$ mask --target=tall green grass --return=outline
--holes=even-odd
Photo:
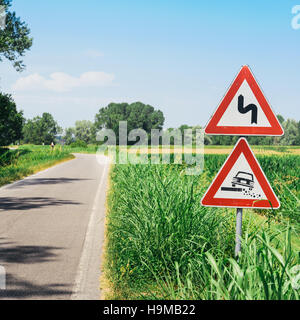
[[[57,148],[53,151],[50,150],[50,147],[34,148],[31,146],[27,146],[25,147],[21,147],[15,150],[3,149],[0,148],[0,186],[4,185],[23,178],[40,170],[44,169],[64,160],[71,159],[74,157],[67,152],[63,151]]]
[[[125,299],[299,299],[298,291],[293,283],[294,273],[300,263],[297,248],[292,241],[297,235],[298,220],[290,211],[290,205],[295,212],[295,206],[299,201],[297,188],[279,193],[284,210],[282,216],[286,223],[282,223],[269,215],[266,219],[257,219],[251,210],[245,210],[243,227],[244,237],[243,250],[238,262],[233,257],[235,238],[235,210],[200,207],[200,201],[205,190],[225,160],[226,156],[218,155],[206,156],[204,173],[200,176],[186,176],[184,173],[185,165],[115,165],[111,173],[111,186],[108,202],[109,207],[107,233],[107,241],[105,269],[106,275],[112,284],[112,294],[109,298]],[[297,169],[298,157],[289,156],[286,160],[282,157],[261,157],[260,161],[276,190],[281,190],[283,181],[291,181],[288,176],[299,178]]]
[[[244,235],[245,239],[242,246],[242,253],[238,261],[229,256],[224,257],[223,253],[213,253],[209,250],[205,249],[199,252],[197,258],[189,261],[187,270],[182,270],[182,263],[175,261],[172,269],[162,276],[152,272],[158,287],[153,291],[149,290],[149,297],[165,299],[231,300],[298,300],[300,284],[297,278],[300,270],[299,263],[299,253],[291,247],[291,233],[288,229],[284,234],[286,239],[282,244],[274,233],[270,235],[265,231],[252,234],[247,233]],[[148,268],[152,271],[151,266]]]

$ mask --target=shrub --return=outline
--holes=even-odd
[[[81,140],[77,140],[69,145],[71,146],[69,147],[74,148],[86,148],[88,147],[87,143]]]

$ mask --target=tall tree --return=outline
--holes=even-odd
[[[75,137],[75,129],[71,127],[65,130],[65,135],[64,133],[63,139],[64,139],[66,144],[68,145],[72,143],[73,141],[74,143]]]
[[[45,144],[51,144],[51,142],[55,141],[55,136],[63,131],[58,125],[51,114],[47,113],[43,113],[42,117],[38,116],[31,120],[27,120],[23,128],[24,142],[26,143],[30,143],[38,145]]]
[[[288,119],[283,123],[284,131],[285,133],[280,142],[283,145],[296,145],[298,138],[297,140],[299,133],[299,129],[297,121],[296,121],[292,119]]]
[[[0,0],[0,8],[2,7],[4,10],[0,18],[4,22],[4,26],[0,28],[0,61],[2,61],[4,57],[11,61],[14,67],[18,71],[22,71],[25,67],[25,66],[21,58],[25,55],[26,50],[29,50],[32,45],[32,38],[29,37],[30,31],[26,23],[16,16],[16,13],[10,10],[12,0]]]
[[[150,105],[146,105],[140,102],[136,102],[131,104],[125,103],[111,103],[106,107],[100,109],[95,118],[95,126],[96,130],[100,130],[104,128],[108,129],[112,129],[115,133],[118,141],[119,141],[119,121],[127,121],[127,126],[128,132],[134,129],[143,129],[150,135],[152,129],[157,129],[161,130],[163,126],[165,119],[162,111],[156,110]]]
[[[11,97],[11,96],[6,94],[0,93],[0,146],[8,145],[17,141],[21,139],[22,135],[22,129],[24,121],[23,115],[22,111],[18,112],[15,103]]]
[[[85,120],[81,120],[83,121],[76,121],[75,126],[75,136],[76,140],[80,140],[83,141],[88,144],[94,142],[95,138],[94,137],[94,131],[93,127],[94,125],[91,121]]]

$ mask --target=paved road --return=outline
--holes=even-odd
[[[104,230],[105,198],[108,168],[108,160],[103,157],[105,163],[99,164],[95,155],[88,155],[78,154],[75,159],[61,164],[18,182],[0,189],[0,264],[6,268],[6,290],[0,290],[0,297],[6,299],[100,299],[99,283],[100,271],[100,261]]]

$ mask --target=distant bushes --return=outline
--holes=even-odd
[[[87,143],[81,140],[76,140],[76,141],[71,143],[69,146],[72,148],[86,148],[88,147]]]

